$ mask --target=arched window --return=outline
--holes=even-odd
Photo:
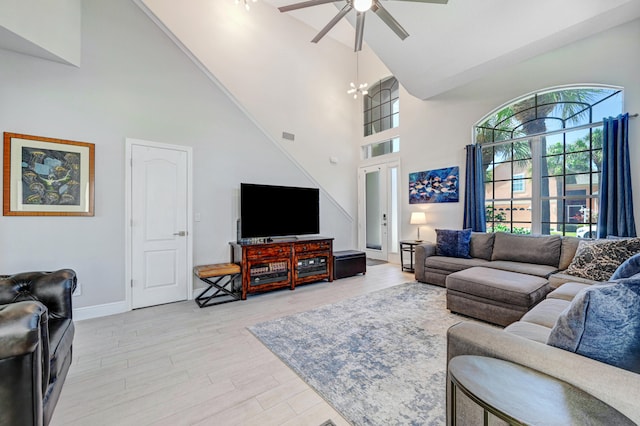
[[[368,91],[368,94],[363,96],[364,110],[364,136],[369,136],[382,131],[397,127],[399,126],[399,85],[396,77],[388,77],[372,85]]]
[[[487,231],[571,235],[581,237],[595,237],[598,210],[598,196],[602,158],[602,118],[622,113],[623,93],[621,88],[608,86],[554,88],[524,96],[491,113],[475,126],[475,140],[482,146],[483,162],[485,173],[485,198],[487,218]]]

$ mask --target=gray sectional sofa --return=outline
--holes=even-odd
[[[578,282],[592,285],[595,281],[569,275],[564,272],[569,266],[575,255],[580,239],[575,237],[521,235],[504,233],[480,233],[472,232],[470,243],[470,258],[465,258],[438,256],[436,252],[436,244],[431,242],[425,242],[415,247],[415,277],[417,281],[441,286],[445,286],[446,277],[452,273],[473,267],[482,267],[548,278],[550,288],[554,289],[566,282]]]
[[[425,243],[417,246],[415,275],[418,281],[447,287],[447,305],[452,311],[507,327],[503,328],[472,321],[463,321],[451,327],[447,335],[447,362],[460,355],[476,355],[500,359],[524,366],[570,384],[584,391],[611,406],[636,423],[640,423],[640,374],[634,370],[622,368],[582,355],[578,351],[566,350],[547,343],[560,317],[566,317],[578,304],[573,304],[601,282],[566,274],[567,270],[576,256],[580,239],[573,237],[472,233],[469,248],[470,258],[437,256],[435,243]],[[481,407],[468,398],[460,416],[456,415],[457,424],[482,424],[483,412]],[[605,341],[611,337],[605,329]],[[586,244],[598,244],[602,241],[592,241]],[[639,251],[636,245],[632,252]]]
[[[547,344],[547,340],[560,314],[568,307],[575,296],[589,284],[567,283],[548,294],[546,298],[521,318],[504,329],[468,321],[456,324],[448,330],[447,343],[447,361],[459,355],[477,355],[501,359],[527,367],[568,383],[592,395],[616,409],[636,423],[640,424],[640,374],[620,368]],[[481,424],[482,411],[477,405],[465,409],[464,418],[458,420],[458,424]]]
[[[468,256],[466,250],[461,251],[461,257],[439,256],[436,243],[425,243],[416,247],[416,259],[415,276],[418,281],[447,287],[447,307],[450,311],[503,326],[506,326],[518,320],[546,297],[550,291],[566,282],[580,282],[593,285],[594,281],[569,275],[565,273],[575,255],[580,239],[573,237],[563,237],[555,235],[536,236],[501,233],[471,233],[468,245]],[[465,243],[469,235],[468,230],[465,237],[464,231],[457,231]]]

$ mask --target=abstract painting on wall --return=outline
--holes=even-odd
[[[409,173],[409,204],[434,203],[459,202],[459,166],[445,168],[413,173]]]

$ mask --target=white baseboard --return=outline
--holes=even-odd
[[[119,302],[116,302],[100,305],[77,308],[73,308],[73,320],[78,321],[122,313],[129,311],[126,301]]]

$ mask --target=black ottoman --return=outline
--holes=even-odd
[[[366,272],[366,256],[364,252],[353,250],[347,250],[343,251],[338,251],[333,253],[334,261],[334,266],[333,271],[334,275],[334,279],[338,279],[355,275],[360,273],[365,274]]]

